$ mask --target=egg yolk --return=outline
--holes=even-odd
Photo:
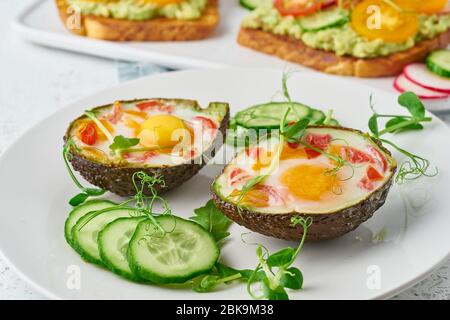
[[[285,145],[280,156],[280,160],[296,159],[303,158],[307,158],[307,154],[305,150],[305,148],[297,146],[293,147],[289,146],[290,145]]]
[[[183,120],[177,117],[170,115],[154,115],[156,116],[151,116],[140,125],[140,132],[137,136],[140,140],[141,145],[148,147],[156,146],[164,148],[173,147],[180,143],[186,135],[190,134]]]
[[[321,200],[323,196],[328,194],[334,190],[335,188],[339,186],[339,182],[336,176],[327,172],[328,168],[323,166],[312,165],[302,164],[304,165],[299,165],[286,170],[280,178],[282,184],[287,187],[291,194],[299,198],[304,200],[317,201]]]

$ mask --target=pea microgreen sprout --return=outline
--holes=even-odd
[[[66,142],[63,149],[63,157],[65,165],[70,176],[75,185],[79,188],[81,192],[69,200],[69,204],[73,206],[79,205],[86,201],[90,197],[97,197],[102,195],[107,191],[99,188],[88,188],[83,186],[76,177],[73,172],[70,166],[69,161],[71,161],[73,156],[71,152],[72,147],[76,152],[80,152],[80,150],[74,141],[72,137],[69,137]]]
[[[375,110],[372,95],[370,98],[370,107],[373,113],[369,120],[368,125],[369,129],[374,137],[391,146],[409,159],[400,165],[398,173],[396,177],[396,182],[401,184],[408,180],[415,180],[423,176],[428,177],[435,177],[438,173],[438,169],[431,173],[428,172],[431,165],[428,160],[420,156],[416,155],[401,148],[391,141],[380,137],[391,132],[392,134],[409,131],[420,130],[424,128],[422,123],[432,121],[432,117],[425,117],[425,107],[416,94],[411,92],[405,92],[399,96],[398,103],[409,111],[410,116],[402,115],[378,114]],[[385,124],[384,129],[380,130],[378,120],[382,118],[389,119]]]
[[[268,250],[263,245],[258,245],[256,252],[259,262],[257,266],[248,280],[247,285],[247,291],[254,299],[262,299],[266,298],[270,300],[288,300],[289,298],[286,289],[298,290],[302,288],[303,282],[303,277],[300,269],[291,266],[297,259],[302,249],[307,236],[308,230],[312,223],[312,218],[296,217],[291,218],[291,226],[301,225],[303,229],[303,235],[297,248],[287,247],[273,254],[269,254]],[[260,283],[262,291],[258,296],[253,289],[255,283]]]
[[[160,185],[164,187],[165,183],[161,175],[150,176],[142,171],[133,173],[132,179],[136,192],[136,193],[132,198],[125,201],[112,207],[96,211],[94,215],[93,213],[80,227],[80,230],[97,216],[109,211],[113,208],[119,208],[128,206],[131,202],[135,202],[136,214],[137,217],[144,216],[148,218],[150,223],[147,227],[154,226],[163,235],[167,233],[157,222],[154,217],[156,214],[153,208],[156,201],[161,201],[163,208],[163,214],[171,214],[171,210],[166,200],[158,195],[155,185]],[[150,192],[151,196],[145,196],[144,191],[147,188]],[[137,178],[140,182],[140,186],[138,186]]]

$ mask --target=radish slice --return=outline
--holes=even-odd
[[[430,90],[443,93],[450,94],[450,80],[440,76],[436,75],[428,70],[425,64],[415,63],[409,65],[405,67],[403,73],[407,79],[416,84]]]
[[[406,91],[410,91],[415,93],[422,99],[444,99],[448,98],[448,95],[427,89],[412,82],[403,74],[401,74],[395,79],[394,84],[394,88],[401,93]]]

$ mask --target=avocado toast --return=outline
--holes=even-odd
[[[179,99],[143,99],[145,100],[117,101],[113,104],[94,108],[72,122],[67,130],[64,140],[69,147],[67,157],[75,169],[90,183],[121,196],[130,196],[135,194],[136,187],[133,180],[134,173],[142,171],[149,175],[162,177],[165,183],[155,187],[159,193],[167,191],[183,183],[197,173],[214,155],[216,150],[222,145],[229,119],[229,108],[227,103],[210,103],[208,108],[202,109],[196,101]]]
[[[246,47],[269,54],[325,72],[340,75],[364,77],[378,77],[398,75],[408,63],[424,61],[427,54],[438,48],[445,48],[450,42],[450,14],[441,12],[435,8],[411,8],[404,4],[408,1],[397,1],[393,8],[382,0],[346,1],[347,6],[337,6],[335,1],[311,1],[317,4],[315,8],[301,11],[294,3],[303,1],[292,1],[294,9],[289,9],[284,0],[264,1],[243,20],[237,42]],[[366,20],[371,17],[364,12],[372,5],[381,7],[381,30],[373,30],[364,27]],[[383,21],[390,21],[391,25],[383,26]],[[395,19],[384,19],[384,15]]]
[[[208,37],[219,23],[218,0],[55,0],[62,21],[68,30],[76,34],[98,39],[114,41],[178,41],[199,40]]]

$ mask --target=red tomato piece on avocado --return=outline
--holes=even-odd
[[[341,149],[341,156],[345,159],[346,159],[353,164],[358,164],[370,162],[373,162],[374,160],[370,155],[362,151],[352,147],[351,147],[346,146]]]
[[[321,135],[323,134],[313,134],[311,133],[306,135],[305,140],[307,144],[318,149],[325,151],[326,149],[329,145],[332,139],[331,135],[327,134]],[[306,147],[305,149],[308,159],[313,159],[321,155],[321,153],[320,152],[313,149],[309,148]]]
[[[97,141],[98,137],[97,128],[94,122],[89,122],[82,127],[79,132],[79,137],[82,142],[88,145],[94,145]]]
[[[327,134],[310,134],[312,133],[308,134],[307,135],[305,139],[308,144],[319,149],[324,150],[327,148],[330,143],[332,139],[331,135]]]
[[[363,177],[358,184],[358,187],[364,190],[368,191],[372,191],[374,188],[373,182],[367,177]]]
[[[260,190],[268,195],[270,205],[283,205],[285,202],[279,191],[275,188],[271,186],[267,185],[258,185],[259,190]]]
[[[116,124],[121,120],[123,112],[122,111],[122,103],[118,101],[116,101],[113,105],[111,113],[108,115],[107,120],[114,124]]]
[[[262,148],[258,147],[250,147],[252,148],[247,148],[246,151],[245,150],[247,156],[255,160],[259,158],[262,151]]]
[[[206,133],[212,136],[214,136],[216,133],[218,127],[217,126],[211,119],[201,116],[197,116],[192,119],[195,121],[201,122],[203,134]]]
[[[143,111],[160,106],[162,104],[158,101],[144,101],[146,102],[141,102],[136,104],[136,107],[142,111]]]
[[[307,156],[308,159],[313,159],[318,157],[322,154],[319,152],[309,148],[305,148],[305,152]]]
[[[383,179],[383,175],[378,172],[374,167],[370,166],[367,169],[367,177],[372,181],[376,181],[381,180]]]
[[[233,186],[234,186],[247,180],[250,178],[250,175],[244,170],[240,168],[235,168],[231,171],[230,176],[230,185]]]
[[[385,172],[387,171],[388,165],[386,158],[382,155],[380,151],[379,151],[375,148],[376,147],[370,146],[368,147],[370,152],[374,157],[381,167],[384,173]]]

